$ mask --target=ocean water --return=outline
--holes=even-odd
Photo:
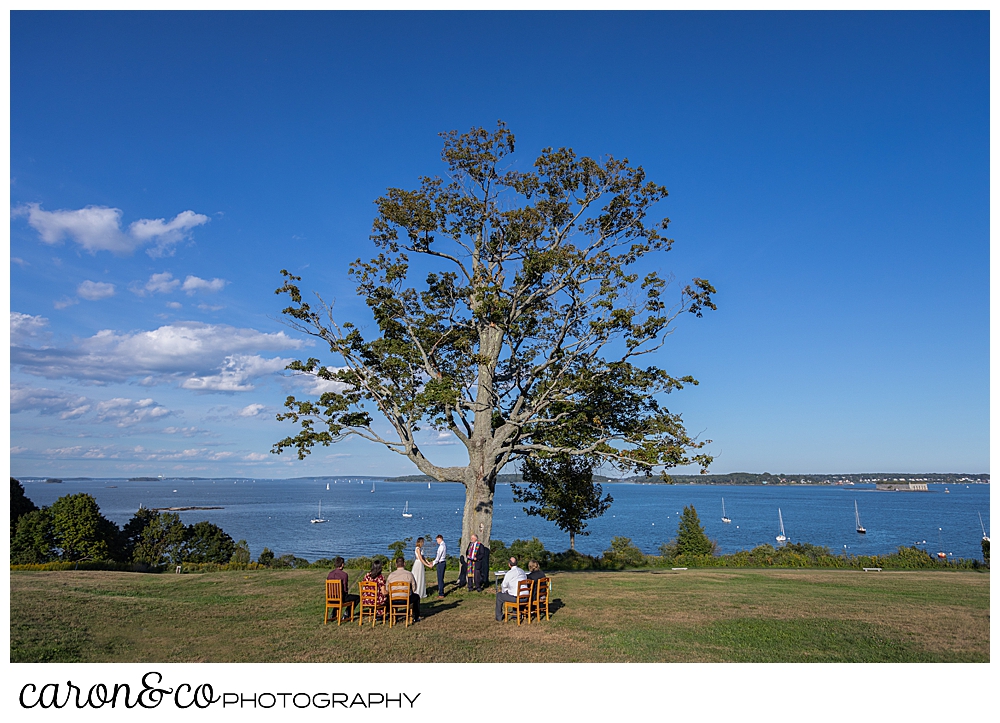
[[[780,507],[788,540],[826,546],[835,552],[878,554],[892,552],[901,545],[916,545],[933,553],[943,551],[954,557],[981,558],[979,513],[989,535],[989,484],[929,485],[929,492],[876,492],[874,485],[836,486],[750,486],[607,484],[603,489],[615,499],[607,514],[589,523],[587,536],[577,535],[576,550],[596,556],[609,547],[612,536],[625,536],[646,553],[653,554],[676,534],[679,515],[685,505],[694,505],[709,536],[724,554],[776,541]],[[105,516],[123,526],[139,507],[219,506],[223,509],[178,512],[185,525],[205,519],[220,526],[235,539],[246,539],[255,558],[266,545],[278,555],[290,553],[310,560],[339,555],[346,557],[386,553],[388,543],[409,537],[425,536],[432,550],[434,534],[443,534],[452,554],[457,554],[465,489],[458,484],[373,481],[368,479],[346,477],[314,479],[168,479],[132,482],[120,479],[65,480],[61,485],[21,479],[28,497],[38,505],[49,505],[60,496],[81,492],[93,494]],[[543,519],[528,516],[512,499],[509,485],[497,485],[493,537],[508,543],[537,536],[550,551],[568,549],[568,536]],[[867,535],[855,533],[855,500]],[[311,524],[321,503],[326,524]],[[721,523],[722,498],[732,523]],[[407,501],[413,518],[401,517]]]

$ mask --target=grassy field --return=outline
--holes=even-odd
[[[423,604],[424,620],[410,628],[322,624],[324,572],[289,570],[172,575],[107,572],[10,572],[11,662],[669,662],[723,661],[746,662],[969,662],[989,660],[989,574],[969,572],[862,572],[817,570],[717,570],[553,573],[552,620],[520,626],[493,621],[494,594],[454,591],[449,580],[446,599]],[[351,571],[352,586],[362,573]]]

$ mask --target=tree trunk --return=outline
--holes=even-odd
[[[488,547],[491,536],[493,513],[493,502],[497,470],[493,469],[486,474],[475,474],[472,479],[466,481],[466,496],[463,517],[460,554],[465,554],[471,539],[471,534],[476,534],[480,543]]]
[[[572,531],[570,531],[570,550],[575,551],[575,533]]]

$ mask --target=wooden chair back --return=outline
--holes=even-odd
[[[410,602],[410,583],[406,581],[397,581],[388,583],[388,606],[389,626],[392,627],[398,615],[402,615],[404,619],[404,627],[407,627],[412,618],[412,614]]]
[[[359,581],[360,612],[359,617],[359,626],[363,625],[364,618],[367,612],[370,616],[373,627],[378,614],[382,616],[384,623],[386,612],[385,607],[378,606],[378,583],[375,581],[365,581]]]
[[[549,606],[550,578],[544,577],[535,581],[536,585],[533,594],[533,599],[532,606],[537,620],[541,620],[541,612],[544,608],[546,615],[546,620],[550,620]]]
[[[348,609],[351,614],[349,620],[353,621],[354,611],[354,601],[344,602],[341,581],[336,579],[326,579],[326,604],[324,614],[324,624],[328,623],[329,615],[329,611],[333,608],[336,612],[338,625],[341,624],[344,608]]]
[[[512,609],[516,613],[518,625],[520,625],[522,616],[526,617],[530,625],[530,619],[532,587],[534,581],[525,579],[518,582],[516,601],[504,601],[504,622],[508,621],[508,614]]]

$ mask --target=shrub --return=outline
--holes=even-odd
[[[639,548],[633,545],[630,538],[620,536],[612,537],[611,543],[611,547],[603,553],[603,559],[607,566],[614,568],[635,567],[643,565],[645,561],[645,557]]]

